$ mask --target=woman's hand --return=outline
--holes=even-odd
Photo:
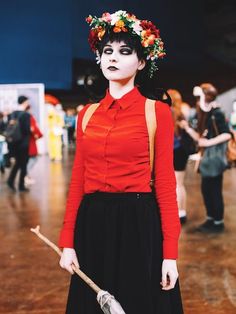
[[[176,260],[166,259],[164,259],[162,265],[162,283],[161,281],[162,289],[165,290],[169,290],[174,288],[177,280],[178,278],[178,272],[177,267]]]
[[[59,263],[62,268],[66,270],[72,274],[74,274],[73,267],[71,266],[75,266],[77,268],[81,267],[79,265],[79,263],[76,254],[75,250],[71,248],[64,248],[62,254],[61,258]]]

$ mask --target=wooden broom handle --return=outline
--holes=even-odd
[[[40,233],[40,226],[35,227],[37,228],[31,228],[30,231],[34,233],[44,242],[55,251],[56,251],[59,256],[63,255],[62,254],[62,251],[52,242],[46,237]],[[102,290],[87,276],[87,275],[78,268],[73,265],[72,266],[72,267],[76,274],[86,283],[97,293]]]

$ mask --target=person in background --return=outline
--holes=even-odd
[[[230,115],[230,126],[234,132],[235,130],[236,132],[236,99],[235,101],[234,99],[232,108],[233,110]]]
[[[25,178],[25,185],[28,186],[35,183],[35,180],[30,177],[30,172],[35,165],[37,161],[38,157],[37,141],[37,140],[43,136],[42,132],[40,130],[36,120],[32,114],[30,112],[30,106],[29,106],[26,111],[30,113],[30,130],[31,130],[29,146],[29,160],[27,166],[27,174]]]
[[[188,136],[185,131],[179,126],[179,122],[183,119],[187,121],[189,116],[190,109],[189,105],[183,102],[180,92],[174,89],[169,89],[167,91],[171,98],[172,102],[172,111],[174,122],[175,127],[174,140],[174,164],[175,174],[177,185],[177,199],[180,219],[181,223],[185,223],[187,218],[187,214],[186,210],[187,204],[187,194],[185,186],[184,181],[186,170],[186,168],[189,156],[189,143],[186,143],[186,137]]]
[[[74,136],[76,123],[76,118],[72,109],[67,109],[64,118],[65,128],[67,128],[68,136],[68,143],[70,144],[74,144],[74,140],[75,140]]]
[[[4,135],[4,130],[5,132],[7,124],[4,120],[4,115],[1,111],[0,114],[0,171],[2,174],[5,173],[5,160],[4,155],[6,154],[6,150],[7,146],[6,139]]]
[[[30,130],[30,114],[25,111],[29,105],[29,100],[26,96],[22,95],[18,97],[18,110],[12,112],[11,117],[9,123],[11,122],[11,119],[17,119],[18,121],[22,136],[20,140],[11,145],[11,155],[15,158],[15,162],[10,172],[7,182],[8,187],[13,191],[16,192],[15,183],[15,179],[18,171],[20,171],[19,183],[18,184],[19,191],[23,192],[29,190],[25,186],[25,182],[24,182],[27,171],[27,165],[29,157],[29,143],[31,131]]]
[[[48,131],[48,149],[49,157],[51,161],[61,161],[62,159],[62,137],[63,133],[64,121],[59,109],[58,109],[51,105],[50,108],[48,105],[48,115],[47,119]]]
[[[218,94],[216,87],[210,83],[204,83],[199,86],[196,86],[193,91],[197,104],[197,110],[198,120],[197,131],[190,127],[186,120],[181,121],[180,125],[194,140],[198,142],[198,146],[203,149],[212,146],[222,143],[227,142],[231,137],[230,131],[224,115],[220,108],[219,104],[215,101]],[[206,210],[206,218],[204,222],[196,228],[196,231],[206,233],[218,233],[224,231],[224,214],[223,189],[223,172],[222,174],[212,177],[202,177],[201,186],[201,190]]]

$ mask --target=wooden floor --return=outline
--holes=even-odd
[[[50,163],[47,157],[41,157],[32,174],[37,181],[29,193],[13,193],[6,187],[5,183],[9,170],[0,177],[0,237],[1,241],[0,258],[0,313],[9,314],[60,314],[64,313],[69,276],[66,272],[60,269],[57,255],[46,246],[30,232],[30,228],[40,224],[42,232],[56,243],[62,222],[66,196],[72,161],[72,153],[65,152],[63,163]],[[199,188],[199,176],[192,172],[192,166],[190,162],[188,169],[186,180],[188,195],[188,223],[183,227],[180,244],[179,268],[185,314],[231,314],[236,313],[236,168],[226,172],[224,184],[225,206],[225,218],[226,230],[224,234],[218,235],[205,235],[194,233],[193,228],[204,219],[204,209]]]

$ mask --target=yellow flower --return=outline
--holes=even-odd
[[[99,40],[101,40],[105,33],[105,29],[104,29],[101,27],[99,27],[98,30],[98,35],[97,33]]]
[[[144,47],[148,47],[149,43],[148,44],[148,40],[142,40],[142,46]]]
[[[124,23],[122,20],[120,20],[116,22],[115,25],[115,26],[120,28],[124,27],[125,24]]]

